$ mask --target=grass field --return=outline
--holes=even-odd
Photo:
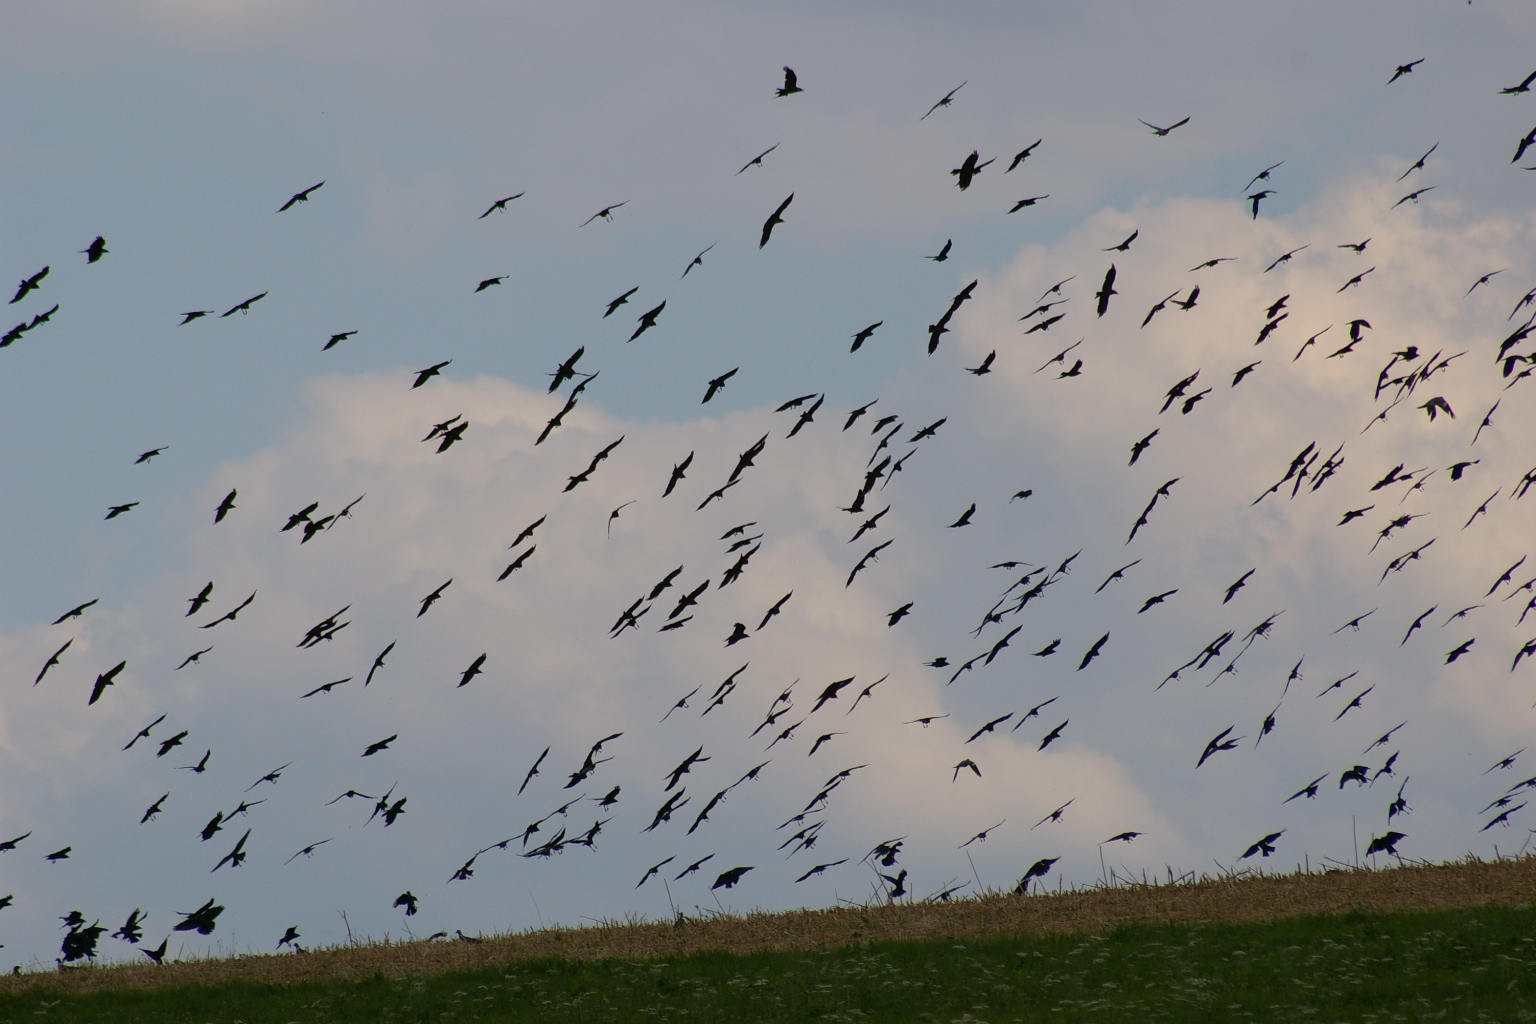
[[[1051,896],[987,898],[942,906],[851,909],[812,915],[762,915],[697,922],[532,933],[483,941],[377,946],[178,964],[156,969],[107,967],[9,978],[0,994],[0,1021],[200,1022],[437,1021],[908,1021],[919,1022],[1084,1021],[1496,1021],[1536,1019],[1536,862],[1519,860],[1385,871],[1218,880]]]

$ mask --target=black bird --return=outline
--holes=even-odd
[[[973,502],[967,510],[954,523],[950,524],[948,528],[959,528],[969,525],[972,517],[976,510],[976,503]]]
[[[1534,71],[1516,86],[1501,89],[1499,94],[1511,95],[1529,92],[1533,82],[1536,82],[1536,71]]]
[[[603,316],[606,318],[611,315],[619,306],[627,303],[630,297],[638,291],[638,286],[630,289],[618,297],[608,303],[606,310]]]
[[[722,873],[710,887],[712,891],[721,888],[729,889],[738,883],[747,872],[755,869],[751,865],[742,867],[736,867]]]
[[[50,270],[50,266],[45,266],[42,270],[20,282],[18,290],[10,303],[14,304],[23,298],[31,291],[39,288],[41,280],[47,276]]]
[[[936,262],[943,262],[947,260],[953,244],[952,239],[948,239],[937,255],[923,257]]]
[[[1245,197],[1251,201],[1251,207],[1252,219],[1256,220],[1261,201],[1271,195],[1276,194],[1274,190],[1265,189]]]
[[[497,582],[503,581],[514,572],[523,566],[528,558],[532,555],[538,546],[534,545],[522,553],[507,566],[497,578]]]
[[[612,211],[626,204],[628,200],[605,207],[590,217],[579,226],[583,227],[595,220],[600,218],[612,222]]]
[[[1434,146],[1415,162],[1396,180],[1400,182],[1415,170],[1425,168],[1425,162],[1428,158],[1438,147],[1438,142]]]
[[[1438,186],[1428,186],[1428,187],[1414,191],[1400,198],[1397,202],[1393,204],[1393,208],[1407,202],[1411,201],[1417,204],[1420,196],[1431,190],[1438,188]]]
[[[1028,146],[1013,157],[1010,164],[1004,173],[1010,172],[1018,166],[1031,155],[1034,150],[1042,143],[1043,139],[1037,139],[1036,142]]]
[[[478,284],[475,290],[476,293],[483,291],[492,286],[501,284],[509,275],[500,276],[481,280]]]
[[[480,215],[477,219],[483,219],[498,210],[505,210],[507,203],[523,196],[525,193],[522,192],[493,202],[484,213]]]
[[[1081,671],[1087,667],[1100,653],[1110,636],[1108,631],[1103,636],[1096,641],[1085,654],[1078,667],[1077,671]]]
[[[784,73],[784,85],[775,91],[776,96],[782,97],[803,91],[797,84],[798,79],[796,73],[786,65],[782,69]]]
[[[307,202],[311,193],[317,190],[325,184],[324,179],[322,181],[306,189],[292,195],[277,212],[284,212],[298,203]]]
[[[950,173],[957,177],[957,186],[962,190],[968,189],[974,177],[986,166],[993,162],[995,158],[979,163],[979,152],[974,150],[967,156],[959,168],[953,169]]]
[[[198,628],[204,629],[212,628],[224,621],[235,621],[240,611],[249,606],[253,601],[257,591],[253,591],[251,595],[240,604],[226,614]]]
[[[1137,120],[1152,130],[1154,135],[1160,137],[1164,137],[1177,128],[1189,122],[1190,117],[1186,117],[1181,120],[1167,127],[1159,127],[1154,125],[1139,118]]]
[[[361,756],[366,757],[371,756],[379,752],[386,750],[394,740],[398,738],[398,734],[394,734],[385,739],[369,744]]]
[[[1236,593],[1246,585],[1247,581],[1256,571],[1256,569],[1250,569],[1226,589],[1223,604],[1229,603]]]
[[[217,863],[211,873],[216,871],[227,862],[233,867],[241,866],[247,855],[243,848],[251,833],[249,828],[237,842],[234,848]]]
[[[1062,732],[1071,719],[1068,719],[1056,727],[1043,738],[1037,749],[1042,751],[1055,740],[1059,738]]]
[[[1246,186],[1244,186],[1244,191],[1249,187],[1261,180],[1266,181],[1271,180],[1271,172],[1283,165],[1285,161],[1281,161],[1268,167],[1254,176]]]
[[[140,502],[131,502],[129,503],[112,506],[104,518],[108,520],[115,518],[125,513],[138,505]]]
[[[1050,197],[1049,194],[1029,197],[1016,201],[1006,213],[1011,214],[1020,210],[1032,207],[1044,199]]]
[[[965,743],[970,743],[984,734],[989,734],[993,732],[997,726],[1005,722],[1014,716],[1012,711],[988,722],[981,727],[968,738]],[[983,839],[986,833],[981,833]]]
[[[919,120],[924,120],[928,116],[941,107],[948,107],[952,102],[954,95],[968,82],[963,82],[958,86],[951,90],[942,98],[931,107]]]
[[[1417,65],[1424,62],[1424,57],[1402,65],[1397,66],[1392,76],[1386,84],[1390,85],[1401,77],[1412,72]]]
[[[632,341],[656,325],[656,320],[667,305],[665,299],[659,305],[643,314],[638,320],[638,326],[627,341]]]
[[[77,606],[63,614],[52,622],[51,625],[58,625],[69,619],[81,616],[84,611],[95,604],[99,602],[100,598],[96,598]]]
[[[1132,243],[1139,235],[1139,229],[1136,229],[1120,243],[1114,246],[1101,250],[1102,251],[1113,251],[1126,252]]]
[[[424,598],[422,599],[420,608],[416,617],[420,617],[441,597],[444,590],[454,581],[451,577],[450,579]]]
[[[185,318],[180,325],[185,325],[195,319],[201,318],[214,313],[214,310],[206,310],[202,311],[191,311],[180,314]]]
[[[715,247],[717,243],[713,243],[701,251],[692,259],[685,269],[680,279],[685,278],[694,266],[703,266],[702,256]]]
[[[883,320],[868,326],[853,336],[853,343],[849,353],[856,352],[875,330],[883,324]],[[860,410],[856,410],[856,414],[850,418],[848,425],[852,425],[853,419],[870,407],[867,405]],[[869,405],[875,404],[872,401]],[[948,247],[946,244],[946,253]]]
[[[1370,856],[1378,852],[1383,852],[1397,857],[1396,844],[1407,837],[1404,833],[1389,831],[1380,837],[1373,837],[1367,847],[1366,855]]]
[[[780,145],[776,143],[746,163],[742,167],[736,174],[738,176],[752,166],[762,166],[762,162],[763,158],[776,149]]]
[[[1281,831],[1267,835],[1250,846],[1240,859],[1246,859],[1260,852],[1266,858],[1276,852],[1274,844],[1283,834],[1286,830]]]
[[[794,198],[794,193],[791,193],[776,209],[772,215],[764,222],[760,239],[760,249],[765,246],[771,236],[774,226],[784,222],[782,215]]]
[[[520,795],[532,779],[539,774],[539,769],[542,762],[547,756],[552,748],[546,747],[536,760],[526,775],[518,791],[518,795]]]
[[[1236,749],[1238,742],[1246,737],[1239,737],[1231,739],[1226,738],[1236,726],[1229,726],[1221,732],[1208,743],[1197,762],[1196,769],[1204,764],[1206,760],[1216,752]]]
[[[112,668],[98,675],[95,682],[90,696],[88,700],[88,706],[92,705],[98,701],[107,686],[114,685],[116,677],[126,666],[126,661],[122,661]]]
[[[1283,263],[1287,263],[1298,253],[1309,247],[1310,243],[1308,244],[1283,254],[1266,267],[1264,273],[1267,273]]]
[[[220,318],[226,318],[237,312],[244,314],[248,313],[252,305],[266,296],[268,292],[263,292],[248,299],[232,307],[221,315],[220,313]]]
[[[416,371],[417,375],[414,382],[411,386],[412,389],[418,388],[424,385],[429,379],[440,374],[441,370],[452,362],[451,359],[440,362],[420,371]]]
[[[358,332],[354,330],[331,335],[329,339],[323,347],[321,351],[327,351],[341,342],[353,336]]]
[[[196,930],[199,934],[208,935],[214,930],[217,917],[224,911],[225,907],[215,904],[215,900],[211,898],[199,908],[191,912],[178,912],[184,919],[172,928],[177,931],[189,931]]]
[[[482,667],[487,658],[487,654],[482,652],[461,675],[458,687],[463,687],[482,671]]]
[[[1101,289],[1096,293],[1097,307],[1097,315],[1101,318],[1107,311],[1111,295],[1118,294],[1113,287],[1116,277],[1116,269],[1113,263],[1106,273]]]

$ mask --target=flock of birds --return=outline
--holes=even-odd
[[[1394,542],[1425,514],[1398,510],[1424,492],[1433,477],[1448,483],[1471,479],[1480,462],[1475,446],[1510,396],[1500,396],[1482,415],[1469,418],[1447,394],[1431,393],[1458,359],[1481,362],[1507,392],[1536,373],[1536,348],[1529,345],[1536,326],[1535,286],[1514,302],[1503,337],[1491,345],[1468,345],[1468,351],[1422,351],[1412,344],[1385,356],[1375,380],[1369,431],[1400,407],[1468,431],[1468,456],[1447,467],[1409,468],[1405,462],[1389,469],[1362,494],[1342,496],[1340,528],[1365,519],[1378,524],[1370,551]],[[679,843],[710,823],[710,817],[735,790],[751,783],[798,740],[813,757],[845,734],[861,705],[877,702],[886,676],[868,681],[852,676],[814,684],[803,694],[791,683],[774,698],[748,736],[717,736],[705,743],[688,742],[675,767],[665,775],[660,802],[639,832],[676,832]],[[837,414],[835,424],[844,435],[857,429],[869,437],[869,459],[861,478],[849,479],[845,507],[857,556],[850,557],[844,587],[851,589],[895,541],[883,535],[882,519],[892,511],[881,495],[919,449],[945,427],[948,416],[926,423],[909,423],[896,413],[881,414],[876,400]],[[601,795],[588,795],[581,787],[616,757],[608,749],[625,735],[618,732],[598,738],[579,760],[574,757],[560,791],[571,796],[520,829],[477,848],[439,879],[424,878],[420,884],[470,881],[481,859],[496,852],[513,852],[528,860],[548,859],[576,847],[592,848],[599,843],[629,782],[602,787]],[[628,633],[649,630],[666,633],[684,629],[712,597],[742,578],[764,545],[764,531],[755,520],[735,525],[720,536],[725,567],[717,574],[685,576],[684,565],[670,571],[618,607],[608,635],[621,644]],[[1005,656],[1026,626],[1020,621],[1025,612],[1050,600],[1053,589],[1063,587],[1083,553],[1078,551],[1044,565],[1007,560],[992,567],[1009,572],[1013,582],[1001,588],[975,628],[976,650],[966,657],[935,656],[924,667],[941,674],[947,686]],[[1383,809],[1381,832],[1370,835],[1365,855],[1396,855],[1408,836],[1396,828],[1410,809],[1394,736],[1407,722],[1386,730],[1361,753],[1362,762],[1321,773],[1280,803],[1280,807],[1316,798],[1322,789],[1366,788],[1385,777],[1397,781],[1394,794]],[[1041,752],[1048,749],[1072,727],[1074,696],[1062,694],[967,727],[948,781],[957,787],[984,771],[969,745],[985,737],[1009,735]],[[1523,558],[1488,574],[1488,587],[1463,608],[1429,607],[1409,623],[1398,646],[1425,642],[1431,628],[1468,621],[1474,613],[1515,615],[1519,625],[1536,612],[1536,569]],[[1272,354],[1278,334],[1293,311],[1293,295],[1285,294],[1263,308],[1254,345],[1272,362],[1361,357],[1373,325],[1363,316],[1310,334],[1294,353]],[[796,884],[835,871],[874,868],[885,900],[917,898],[902,859],[907,837],[901,835],[832,859],[799,865],[792,871]],[[1273,485],[1253,497],[1253,505],[1316,493],[1333,481],[1344,462],[1346,442],[1332,448],[1312,442],[1278,467]],[[856,763],[832,773],[802,805],[797,799],[787,821],[770,823],[786,858],[813,850],[826,824],[828,811],[840,787],[870,765]],[[1222,630],[1155,685],[1159,689],[1214,667],[1216,679],[1236,672],[1240,659],[1275,627],[1280,613],[1271,613],[1245,631]],[[32,687],[84,684],[80,698],[88,707],[109,700],[129,663],[124,658],[95,672],[70,663],[72,635],[29,674]],[[733,888],[759,865],[712,863],[713,853],[694,859],[677,852],[637,872],[636,889],[658,884],[669,886],[695,875],[712,893]],[[1284,701],[1303,678],[1303,658],[1290,670],[1274,708],[1246,734],[1234,723],[1189,751],[1191,771],[1205,771],[1246,742],[1257,748],[1276,728]],[[1266,360],[1255,359],[1218,380],[1198,369],[1180,378],[1158,396],[1157,416],[1190,416],[1218,388],[1239,388]],[[711,760],[710,745],[763,743],[763,759],[713,794],[688,792],[695,768]],[[232,809],[216,811],[196,836],[199,847],[226,831],[230,834],[277,794],[287,763],[253,780]],[[581,365],[588,352],[581,345],[552,370],[548,392],[567,391],[564,404],[542,429],[535,444],[542,444],[559,429],[600,374]],[[186,617],[201,630],[238,629],[238,618],[259,596],[240,590],[226,606],[214,603],[224,590],[211,581],[187,599]],[[702,719],[731,699],[748,667],[746,663],[719,683],[699,684],[659,710],[661,723],[690,711]],[[94,958],[109,927],[78,909],[61,916],[63,936],[58,962],[65,966]],[[278,528],[304,545],[363,511],[360,498],[330,511],[315,502],[292,512]],[[1051,285],[1019,319],[1025,337],[1051,330],[1070,316],[1074,274]],[[1117,284],[1123,284],[1113,260],[1130,250],[1140,236],[1139,229],[1105,250],[1107,264],[1082,316],[1094,322],[1119,309]],[[372,807],[367,820],[388,829],[408,813],[407,798],[393,786],[368,793],[349,788],[329,803],[349,805],[356,800]],[[706,483],[698,495],[697,510],[725,501],[765,451],[774,434],[767,432],[737,455],[735,465],[723,480]],[[188,744],[191,730],[177,726],[165,712],[143,726],[121,748],[133,752],[142,739],[157,760]],[[1484,809],[1483,831],[1509,824],[1524,807],[1536,785],[1536,775],[1505,788]],[[1115,630],[1111,628],[1080,649],[1065,647],[1059,637],[1024,655],[1042,661],[1060,655],[1085,672],[1105,650]],[[473,443],[472,422],[460,415],[430,425],[421,441],[449,459],[455,445]],[[1309,699],[1335,701],[1336,722],[1365,706],[1375,686],[1351,689],[1352,672],[1332,682]],[[496,579],[503,582],[526,566],[537,550],[547,514],[526,525],[509,545],[506,565]],[[773,411],[794,415],[783,440],[792,439],[817,423],[827,395],[813,392],[788,399]],[[1128,549],[1173,495],[1180,480],[1176,476],[1156,487],[1125,537],[1106,540],[1106,546]],[[212,896],[198,906],[180,912],[169,932],[212,934],[225,907]],[[1491,513],[1497,498],[1522,499],[1536,483],[1535,467],[1516,480],[1502,482],[1476,506],[1460,529],[1464,530]],[[728,635],[708,641],[730,648],[765,630],[795,596],[792,589],[764,610],[758,621],[735,621]],[[973,281],[961,288],[927,328],[926,352],[938,351],[955,315],[974,297],[979,282]],[[397,643],[391,641],[363,671],[309,690],[300,699],[319,698],[346,684],[365,689],[384,671]],[[1201,284],[1180,285],[1131,322],[1144,328],[1171,308],[1186,312],[1198,306]],[[0,339],[0,347],[43,342],[44,335],[34,336],[60,309],[56,306],[25,316]],[[310,649],[331,640],[351,625],[348,604],[314,623],[297,644]],[[1079,341],[1064,348],[1034,370],[1068,381],[1086,372]],[[563,493],[588,483],[608,459],[622,459],[623,435],[595,451],[589,462],[568,477]],[[1243,190],[1253,219],[1258,220],[1283,160],[1258,172]],[[190,310],[180,314],[182,327],[203,319],[258,313],[265,290],[227,308]],[[1384,563],[1382,583],[1424,559],[1439,535],[1411,544]],[[973,150],[950,172],[953,185],[964,191],[998,159]],[[51,267],[46,266],[22,280],[10,304],[45,305]],[[1287,831],[1281,827],[1232,852],[1238,862],[1276,855]],[[667,501],[689,477],[696,453],[688,451],[656,485],[658,500]],[[1043,884],[1059,858],[1046,855],[1025,866],[1013,889],[1022,895]],[[793,191],[763,220],[757,247],[769,246],[779,228],[792,223]],[[649,331],[664,329],[667,301],[660,301],[638,313],[626,341],[636,342]],[[213,874],[242,867],[254,826],[246,828],[212,867]],[[545,766],[553,751],[553,743],[534,757],[516,793],[539,787],[539,777],[567,773]],[[143,943],[147,914],[138,907],[109,937],[130,944]],[[450,358],[423,367],[401,385],[403,391],[428,387],[453,364]],[[276,212],[293,216],[306,203],[323,201],[323,180],[288,197]],[[1094,594],[1125,585],[1142,559],[1129,557],[1095,586]],[[453,577],[420,596],[414,617],[425,617],[452,591]],[[1163,432],[1159,426],[1140,438],[1127,438],[1128,465],[1135,466]],[[208,513],[215,525],[240,511],[240,490],[235,487]],[[729,386],[739,367],[702,382],[702,403],[707,405]],[[26,856],[32,829],[0,842],[0,857]],[[457,687],[469,686],[485,670],[488,654],[482,653],[458,671]],[[92,599],[55,617],[50,625],[68,630],[98,603]],[[151,829],[175,790],[169,789],[138,816],[138,826]],[[1536,655],[1535,636],[1505,654],[1511,672]],[[608,302],[595,321],[618,316],[640,289],[632,287]],[[1037,140],[1017,151],[994,176],[1022,168],[1044,140]],[[1041,830],[1065,820],[1076,798],[1057,806],[1030,827]],[[1222,605],[1234,602],[1255,574],[1254,568],[1233,579],[1225,589]],[[795,72],[787,67],[776,95],[788,99],[804,91]],[[1329,243],[1368,262],[1371,238]],[[193,756],[193,764],[173,766],[197,777],[210,770],[211,748]],[[110,254],[105,238],[96,237],[84,251],[85,265],[95,264]],[[1470,636],[1437,656],[1449,664],[1468,654],[1478,639]],[[884,324],[878,320],[852,334],[850,352],[858,352]],[[409,889],[391,899],[407,918],[418,913],[418,897]],[[1167,138],[1191,121],[1186,117],[1164,125],[1141,121],[1157,138]],[[371,743],[359,754],[366,759],[385,753],[400,736],[397,732]],[[1178,593],[1176,586],[1148,596],[1135,614],[1147,613]],[[1337,295],[1360,287],[1377,268],[1373,264],[1341,282]],[[523,192],[491,202],[478,219],[506,213]],[[1305,246],[1280,254],[1259,272],[1260,277],[1302,256]],[[159,964],[168,954],[169,934],[156,945],[138,946],[144,955]],[[610,221],[626,202],[605,205],[579,226]],[[966,83],[961,83],[921,115],[922,121],[950,106]],[[969,883],[949,884],[920,898],[944,901],[965,890]],[[1418,202],[1435,184],[1412,189],[1408,181],[1395,205]],[[1536,143],[1536,128],[1515,142],[1514,164],[1519,162]],[[889,611],[886,624],[893,629],[914,611],[914,600]],[[761,168],[777,148],[775,144],[743,164],[737,175]],[[979,378],[993,372],[996,350],[965,371]],[[1437,147],[1433,147],[1404,171],[1399,182],[1425,170]],[[1004,215],[1016,214],[1050,198],[1045,194],[1020,198]],[[74,845],[37,853],[54,864],[71,859]],[[959,531],[971,525],[978,508],[974,502],[947,528]],[[1500,757],[1484,774],[1513,768],[1524,750]],[[1104,844],[1130,844],[1144,833],[1130,829],[1104,839]],[[109,506],[105,520],[131,515],[138,501]],[[1466,293],[1490,286],[1503,270],[1493,270],[1472,281]],[[297,925],[282,934],[276,946],[300,949]],[[701,268],[713,245],[697,253],[682,271],[684,277]],[[984,842],[1004,821],[971,835],[958,849]],[[1218,254],[1189,271],[1214,270],[1235,258]],[[328,838],[298,849],[287,861],[315,856]],[[570,815],[588,805],[596,811],[590,825],[576,825]],[[1514,95],[1531,92],[1535,73],[1501,92]],[[1388,85],[1412,74],[1422,59],[1395,68]],[[207,644],[184,658],[177,670],[193,665],[213,648]],[[331,334],[322,349],[331,350],[358,332]],[[950,258],[953,239],[927,258],[939,264]],[[906,723],[923,728],[950,715],[934,713]],[[166,446],[145,450],[135,461],[145,464],[168,450]],[[504,276],[482,279],[473,291],[482,292],[503,283]],[[1374,612],[1368,612],[1338,627],[1357,631]],[[607,519],[610,528],[632,501],[615,507]],[[1010,501],[1028,500],[1032,490],[1014,492]],[[0,909],[14,903],[13,893],[0,900]]]

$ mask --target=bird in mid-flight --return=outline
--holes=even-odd
[[[1411,73],[1417,65],[1423,63],[1425,59],[1421,58],[1402,65],[1397,66],[1393,74],[1387,84],[1389,85],[1405,75]]]
[[[771,236],[773,229],[776,225],[784,222],[782,215],[794,198],[794,193],[791,193],[777,208],[774,212],[765,222],[762,228],[760,240],[760,249],[766,245]]]
[[[325,184],[324,179],[321,182],[291,196],[287,201],[277,212],[284,212],[298,203],[307,202],[311,193],[317,190]]]
[[[784,85],[775,91],[776,96],[783,97],[803,91],[797,84],[798,81],[796,73],[788,66],[784,66],[782,69],[784,73]]]
[[[483,219],[496,210],[505,210],[507,203],[523,196],[526,193],[519,193],[493,202],[489,208],[476,219]]]
[[[109,253],[103,236],[97,236],[86,250],[81,250],[82,253],[87,255],[88,259],[88,264],[92,264],[100,260],[104,254]]]
[[[933,105],[919,120],[923,120],[941,107],[948,107],[952,103],[954,95],[968,82],[962,82],[960,85],[951,90],[942,98]]]
[[[1136,119],[1153,131],[1153,134],[1159,137],[1165,137],[1175,129],[1184,125],[1190,121],[1190,117],[1187,116],[1179,121],[1166,127],[1159,127],[1143,120],[1139,118]]]

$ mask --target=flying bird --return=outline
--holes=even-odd
[[[46,277],[51,269],[46,265],[42,270],[20,282],[18,289],[10,304],[18,303],[30,292],[39,288],[41,280]]]
[[[243,315],[247,314],[253,304],[265,297],[269,293],[264,291],[232,307],[224,313],[220,314],[220,318],[226,318],[239,311]]]
[[[1405,75],[1411,73],[1417,65],[1424,62],[1424,57],[1402,65],[1397,66],[1393,74],[1387,84],[1389,85]]]
[[[1041,143],[1043,139],[1038,139],[1015,155],[1004,173],[1010,172],[1017,167],[1032,154],[1032,153]]]
[[[775,95],[781,97],[785,97],[804,90],[798,86],[798,79],[796,74],[788,65],[782,68],[784,75],[784,84],[776,90]]]
[[[947,107],[951,105],[954,95],[968,82],[963,82],[951,90],[942,98],[933,105],[919,120],[923,120],[941,107]]]
[[[762,229],[760,240],[760,249],[766,245],[776,225],[784,222],[782,215],[794,198],[794,193],[791,193],[776,209],[764,223]]]
[[[583,227],[595,220],[600,218],[606,221],[612,222],[612,211],[617,209],[626,204],[628,200],[622,202],[606,206],[590,217],[579,226]]]
[[[741,169],[736,172],[738,176],[752,166],[762,166],[762,162],[763,158],[776,149],[780,145],[776,143],[744,164]]]
[[[1187,116],[1179,121],[1166,127],[1159,127],[1137,117],[1138,121],[1151,129],[1154,135],[1160,137],[1164,137],[1177,128],[1189,123],[1190,117]]]
[[[103,255],[109,253],[103,236],[97,236],[90,244],[87,250],[80,251],[88,256],[87,264],[92,264],[101,259]]]
[[[525,193],[521,192],[520,193],[495,201],[476,219],[483,219],[489,216],[493,212],[506,209],[506,204],[518,198],[522,197]]]
[[[322,181],[306,189],[292,195],[277,212],[285,212],[296,204],[308,201],[311,193],[317,190],[325,184],[324,179]]]

